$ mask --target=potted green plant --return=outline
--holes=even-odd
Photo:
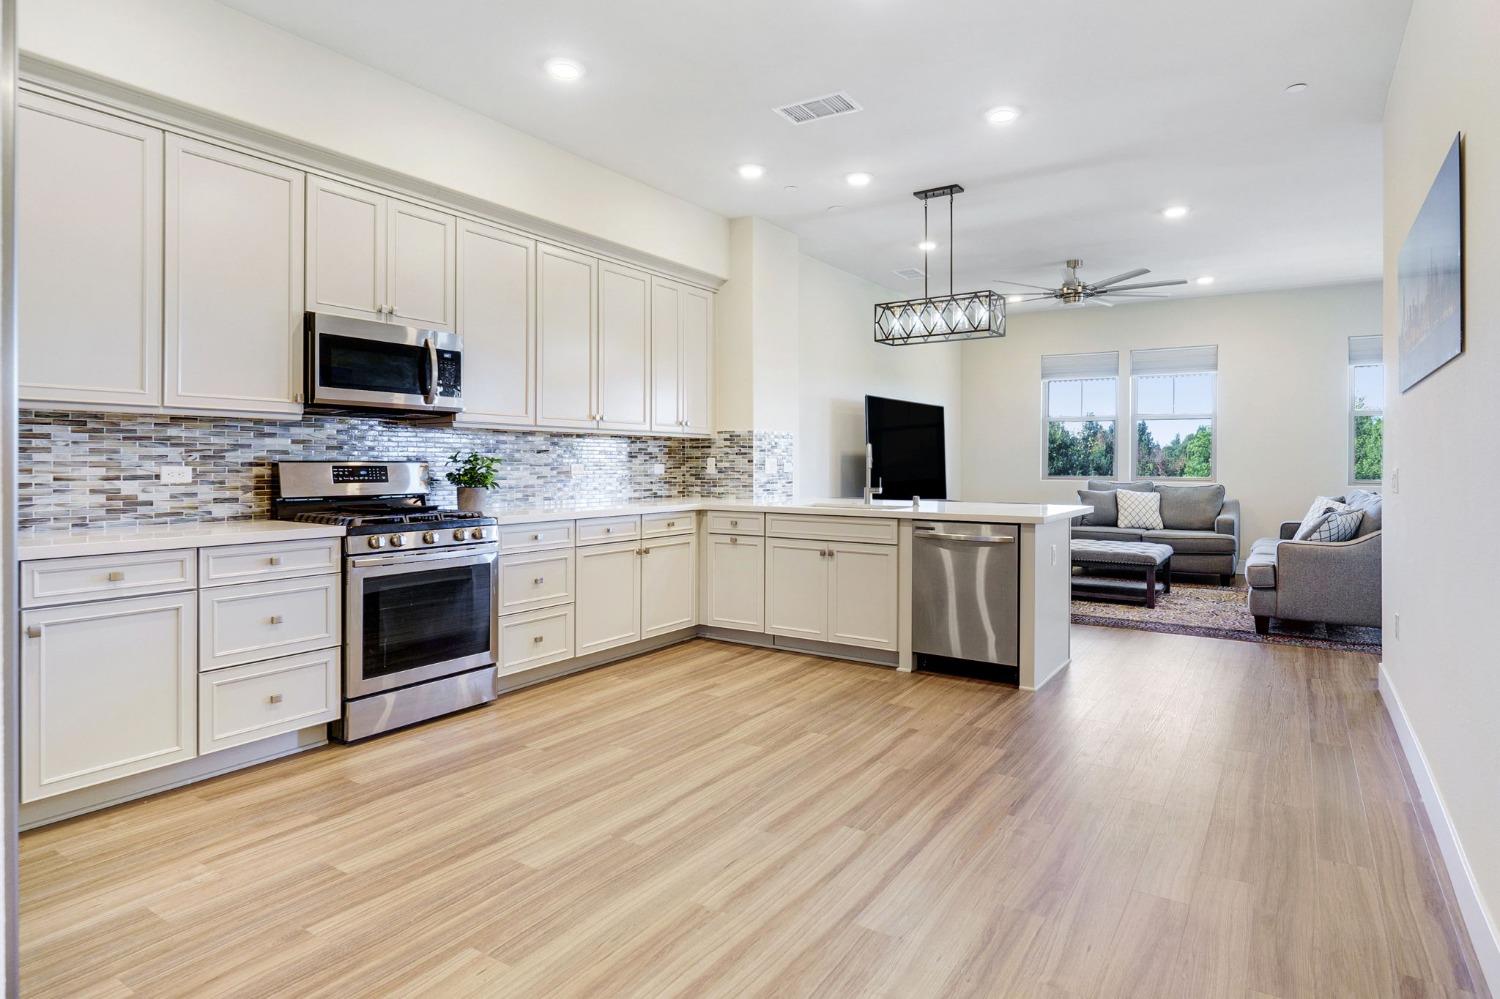
[[[467,511],[483,511],[485,501],[485,493],[496,486],[502,458],[472,452],[456,452],[449,456],[449,460],[455,467],[446,473],[446,480],[457,487],[459,509]]]

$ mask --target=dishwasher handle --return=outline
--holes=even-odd
[[[918,528],[919,533],[915,536],[921,539],[931,539],[971,543],[992,544],[1009,544],[1015,542],[1015,537],[1004,535],[974,535],[939,532],[934,529]]]

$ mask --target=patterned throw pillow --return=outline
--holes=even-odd
[[[1320,495],[1310,506],[1292,540],[1311,540],[1313,532],[1321,526],[1329,513],[1349,513],[1353,508],[1343,501]]]
[[[1141,492],[1120,490],[1115,493],[1118,507],[1118,526],[1122,528],[1132,528],[1148,530],[1163,530],[1163,524],[1160,510],[1161,494],[1154,492]]]
[[[1363,518],[1363,511],[1355,510],[1350,512],[1341,512],[1331,511],[1324,514],[1321,520],[1305,540],[1317,542],[1342,542],[1354,537]]]

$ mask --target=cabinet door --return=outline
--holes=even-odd
[[[601,429],[646,431],[650,425],[649,394],[651,342],[651,278],[644,272],[610,263],[600,263],[598,270],[599,294],[598,365],[599,369],[598,414]]]
[[[715,298],[713,294],[683,285],[681,370],[683,430],[695,434],[707,434],[713,432],[713,351]]]
[[[162,134],[159,130],[44,97],[23,93],[18,98],[16,133],[16,247],[20,396],[35,401],[152,406],[161,404],[162,326]]]
[[[639,555],[636,541],[579,547],[576,554],[576,596],[575,601],[576,655],[580,656],[636,641],[640,638],[641,604]]]
[[[833,543],[828,597],[829,615],[828,641],[841,644],[896,651],[898,645],[898,556],[896,546]]]
[[[654,278],[651,293],[651,430],[661,433],[682,433],[684,428],[682,411],[683,391],[681,377],[683,289],[678,283]]]
[[[590,257],[539,242],[537,248],[537,373],[538,421],[542,425],[590,429],[596,425],[594,392],[596,364],[594,350],[596,261]]]
[[[706,538],[707,551],[705,584],[703,588],[704,610],[701,622],[706,626],[760,632],[764,632],[765,558],[764,540],[759,537],[735,535],[709,534]]]
[[[768,539],[766,559],[766,633],[820,641],[828,640],[828,600],[829,594],[827,544],[818,540]]]
[[[463,376],[464,411],[461,422],[534,425],[536,418],[534,386],[535,333],[535,241],[478,223],[460,222],[458,254],[458,332],[464,337]]]
[[[91,603],[26,612],[22,618],[22,801],[33,801],[190,759],[196,755],[196,595],[190,592]]]
[[[647,541],[642,549],[641,564],[641,635],[642,639],[693,627],[696,623],[697,540],[695,535],[688,534]]]
[[[316,176],[308,176],[306,236],[307,245],[306,298],[308,310],[376,320],[384,319],[386,292],[387,198],[370,191]]]
[[[390,198],[387,203],[389,233],[386,307],[388,317],[399,324],[428,329],[451,331],[455,325],[455,263],[457,220],[455,216]]]
[[[300,412],[299,390],[302,374],[304,176],[300,171],[172,134],[167,139],[165,202],[165,405],[277,414]]]

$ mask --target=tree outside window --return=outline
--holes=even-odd
[[[1117,379],[1113,377],[1052,379],[1044,381],[1047,416],[1046,475],[1050,477],[1113,477],[1116,473],[1116,413]]]
[[[1135,376],[1135,476],[1143,478],[1212,478],[1214,474],[1214,440],[1216,375],[1212,371]]]
[[[1377,483],[1383,479],[1383,412],[1385,395],[1384,382],[1384,365],[1380,363],[1351,364],[1350,374],[1351,396],[1351,439],[1352,481],[1359,483]]]

